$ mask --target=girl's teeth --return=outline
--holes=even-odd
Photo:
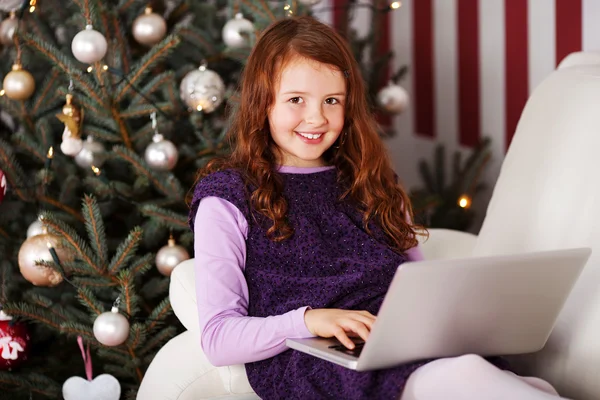
[[[306,134],[300,133],[300,135],[309,139],[315,139],[319,138],[322,134]]]

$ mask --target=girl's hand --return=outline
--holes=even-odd
[[[336,309],[307,309],[304,316],[305,323],[309,331],[314,335],[327,338],[336,337],[343,345],[352,350],[355,346],[353,342],[349,337],[348,333],[355,333],[351,336],[359,336],[366,341],[369,335],[372,326],[375,321],[376,317],[367,311],[360,311]]]

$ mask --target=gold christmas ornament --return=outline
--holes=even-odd
[[[29,237],[23,242],[18,254],[18,262],[20,271],[24,278],[35,286],[41,286],[52,287],[61,283],[63,279],[62,275],[54,269],[35,264],[35,262],[40,260],[47,261],[54,261],[48,247],[49,242],[54,247],[61,262],[71,261],[72,257],[63,247],[58,247],[59,241],[57,236],[48,233],[44,233]]]
[[[5,76],[3,83],[3,90],[7,97],[14,100],[28,100],[35,91],[35,81],[31,73],[26,70],[24,70],[20,64],[14,64],[11,71]]]
[[[56,116],[65,126],[62,137],[61,149],[64,154],[74,157],[83,149],[83,142],[81,139],[81,129],[84,111],[73,104],[73,95],[69,93],[66,96],[66,103],[63,107],[62,114],[56,114]]]

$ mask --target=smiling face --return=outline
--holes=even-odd
[[[281,74],[280,80],[275,92],[274,103],[268,114],[269,124],[272,138],[278,148],[280,155],[279,164],[287,166],[314,167],[326,165],[322,155],[335,143],[344,126],[344,111],[346,96],[346,85],[342,72],[330,66],[302,58],[297,58],[287,63]]]

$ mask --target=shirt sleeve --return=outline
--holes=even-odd
[[[285,339],[290,338],[299,338],[312,337],[304,322],[304,313],[308,307],[303,307],[280,315],[263,318],[257,317],[249,317],[247,311],[249,298],[248,289],[244,274],[248,225],[244,216],[232,203],[217,197],[206,197],[200,202],[195,219],[195,231],[194,240],[197,304],[201,336],[201,345],[209,361],[216,366],[232,365],[258,361],[272,357],[286,350]]]

